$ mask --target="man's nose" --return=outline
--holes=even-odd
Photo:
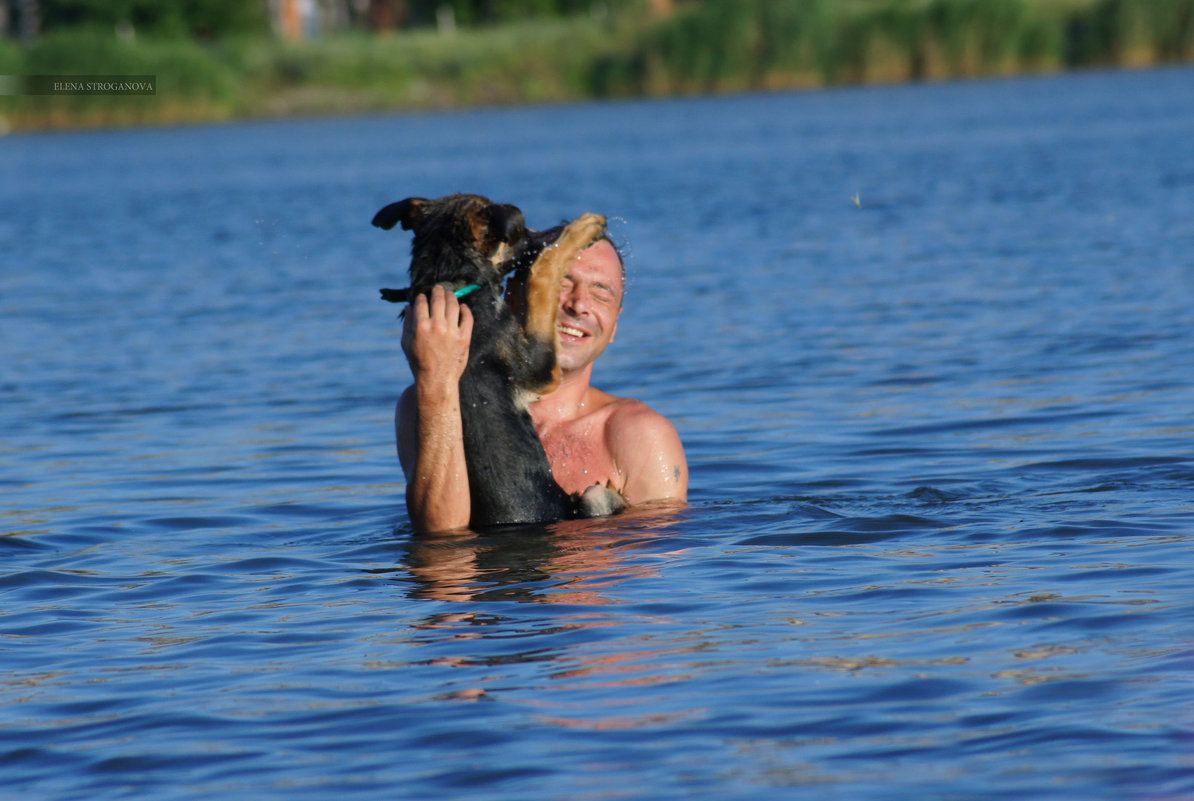
[[[561,308],[573,313],[583,313],[588,307],[588,297],[583,287],[574,285],[562,291],[561,300]]]

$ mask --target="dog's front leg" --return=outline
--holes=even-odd
[[[568,265],[585,249],[598,240],[606,232],[606,218],[597,214],[587,213],[568,224],[556,242],[545,249],[531,266],[527,292],[527,312],[525,330],[529,336],[548,345],[554,355],[558,349],[558,323],[561,283]],[[533,390],[540,394],[550,393],[558,386],[560,375],[559,364],[554,362],[549,383]]]

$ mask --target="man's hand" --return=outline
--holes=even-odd
[[[396,413],[396,429],[399,454],[407,479],[407,506],[414,527],[423,533],[467,526],[471,512],[470,492],[464,451],[459,392],[459,381],[467,365],[473,322],[471,311],[450,292],[436,285],[429,296],[419,295],[406,313],[402,344],[415,378],[415,386],[402,395]]]
[[[461,304],[454,294],[437,285],[433,288],[429,301],[427,295],[419,295],[409,309],[405,318],[402,346],[409,362],[417,384],[429,390],[440,390],[457,386],[467,364],[473,323],[472,313],[466,305]]]

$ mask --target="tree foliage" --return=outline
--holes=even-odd
[[[40,27],[44,32],[70,28],[127,26],[156,35],[218,37],[233,34],[262,32],[269,28],[270,0],[40,0]],[[513,22],[532,17],[562,17],[580,14],[603,14],[643,6],[646,0],[364,0],[316,0],[324,17],[360,27],[416,27],[433,25],[448,12],[455,23],[465,27]]]
[[[264,2],[245,2],[241,0],[40,0],[41,27],[44,32],[72,28],[102,27],[110,29],[131,26],[131,30],[148,32],[155,35],[206,38],[232,34],[261,32],[268,29],[268,10]]]

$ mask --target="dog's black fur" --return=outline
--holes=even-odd
[[[543,237],[526,228],[522,212],[514,206],[496,204],[481,196],[457,194],[434,200],[411,198],[386,206],[375,215],[373,225],[389,230],[397,224],[414,231],[409,290],[381,289],[383,299],[404,303],[440,284],[451,292],[476,283],[480,288],[460,298],[473,314],[474,324],[468,363],[459,384],[465,452],[471,499],[470,528],[481,529],[507,524],[539,523],[615,513],[626,505],[615,491],[595,485],[580,496],[570,496],[556,482],[526,405],[534,395],[550,391],[559,383],[556,353],[559,288],[565,263],[605,233],[605,220],[597,215],[585,215],[567,226],[556,244],[546,249]],[[502,299],[503,277],[508,271],[529,266],[526,323],[520,322]]]

